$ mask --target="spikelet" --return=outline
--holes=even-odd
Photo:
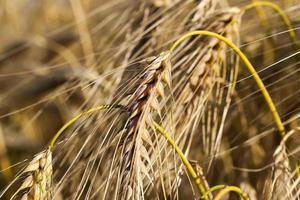
[[[176,99],[177,108],[174,115],[177,120],[177,133],[186,132],[190,134],[182,134],[187,137],[181,140],[182,145],[191,138],[192,129],[196,127],[203,140],[201,145],[206,155],[211,155],[216,153],[215,151],[219,148],[222,129],[230,102],[234,84],[232,84],[228,87],[223,87],[227,84],[233,82],[237,71],[235,66],[237,62],[235,55],[229,57],[225,54],[228,49],[224,43],[215,38],[203,36],[196,37],[192,37],[180,46],[178,46],[178,52],[172,59],[172,63],[182,63],[172,72],[174,78],[173,82],[180,83],[173,92]],[[222,12],[216,12],[199,27],[195,26],[194,30],[207,30],[221,34],[231,40],[236,40],[234,33],[237,27],[241,14],[240,9],[233,8]],[[227,66],[228,62],[233,65]],[[229,58],[234,58],[231,60]]]
[[[292,183],[292,178],[293,178],[290,167],[290,164],[287,152],[285,143],[285,139],[283,139],[280,144],[276,149],[273,155],[274,159],[274,165],[272,169],[271,173],[269,177],[266,181],[264,189],[264,200],[279,200],[283,199],[290,200],[294,199],[292,194],[290,190]],[[292,134],[293,134],[293,130],[286,135],[288,136]]]
[[[14,196],[16,195],[20,195],[22,200],[50,200],[51,198],[51,193],[52,171],[52,153],[50,150],[46,150],[36,155],[33,159],[28,165],[22,173],[27,176],[26,177],[21,186],[15,194]]]
[[[197,5],[197,9],[195,9],[195,13],[194,11],[191,16],[190,21],[192,25],[198,25],[196,26],[202,25],[207,18],[209,16],[214,12],[216,7],[218,3],[218,1],[212,0],[203,0]]]
[[[149,65],[145,69],[140,78],[138,85],[133,93],[129,95],[129,100],[127,106],[129,117],[124,130],[124,137],[123,141],[124,149],[123,156],[121,164],[123,173],[122,178],[122,186],[125,187],[123,191],[123,199],[139,199],[143,197],[143,191],[145,187],[145,182],[149,182],[151,178],[150,172],[151,166],[149,151],[150,150],[145,147],[154,145],[149,136],[153,122],[152,117],[155,115],[160,115],[160,106],[159,99],[165,99],[164,94],[164,83],[171,84],[167,82],[171,78],[166,78],[169,74],[171,65],[168,60],[169,53],[162,53]]]

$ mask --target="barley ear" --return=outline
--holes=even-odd
[[[275,199],[284,199],[288,200],[293,199],[293,191],[291,190],[293,181],[292,171],[290,166],[291,166],[287,151],[286,144],[287,139],[296,132],[292,130],[287,133],[287,134],[282,140],[280,144],[276,149],[273,155],[274,161],[274,165],[271,172],[270,176],[267,180],[264,188],[263,195],[264,199],[268,200]],[[299,166],[294,167],[297,169],[298,167]]]
[[[51,193],[52,173],[53,173],[52,166],[52,152],[48,149],[36,155],[33,159],[28,165],[22,173],[27,176],[26,177],[22,184],[15,194],[13,195],[12,199],[16,196],[21,196],[21,200],[50,200],[52,196],[51,197]]]
[[[261,91],[262,94],[266,102],[273,117],[275,123],[282,137],[284,137],[286,134],[285,128],[279,115],[272,98],[271,97],[262,80],[258,74],[256,70],[245,54],[233,43],[223,36],[213,32],[202,30],[198,30],[196,31],[192,31],[187,33],[182,36],[177,40],[175,42],[171,47],[169,51],[170,51],[170,54],[175,50],[178,45],[191,36],[204,35],[216,38],[222,41],[232,49],[241,59],[244,63],[248,70],[251,74],[257,85]]]

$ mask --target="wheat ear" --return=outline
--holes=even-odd
[[[168,52],[163,52],[151,63],[146,68],[139,80],[138,86],[132,94],[128,95],[129,100],[126,106],[129,116],[123,131],[124,136],[122,140],[123,149],[122,153],[123,155],[120,161],[121,179],[122,189],[121,187],[122,198],[139,199],[143,192],[144,186],[144,182],[143,177],[151,177],[148,170],[141,170],[148,168],[144,158],[150,158],[149,152],[146,148],[147,145],[153,146],[153,142],[150,140],[145,140],[145,138],[149,138],[149,127],[151,127],[154,115],[161,116],[161,106],[159,103],[159,97],[163,100],[165,99],[164,92],[164,83],[170,85],[170,69],[169,56]]]
[[[22,184],[15,194],[13,195],[12,199],[18,195],[22,195],[21,200],[49,200],[53,197],[51,196],[52,176],[53,171],[52,168],[52,152],[48,149],[36,155],[33,159],[28,165],[22,173],[27,176],[26,177]]]
[[[204,35],[217,38],[218,39],[224,42],[229,46],[230,46],[235,53],[239,56],[246,66],[250,72],[256,82],[262,93],[268,106],[273,117],[275,123],[282,137],[284,137],[286,133],[285,134],[285,129],[283,125],[282,121],[279,115],[271,97],[265,86],[254,67],[245,55],[238,47],[225,37],[216,33],[208,31],[203,30],[199,30],[197,31],[193,31],[185,34],[176,41],[170,49],[171,54],[172,53],[178,45],[186,39],[192,36],[200,35]]]
[[[103,105],[93,108],[79,114],[70,120],[55,134],[53,138],[49,144],[48,149],[42,152],[35,156],[22,173],[27,175],[21,186],[17,191],[12,197],[13,198],[21,193],[22,197],[21,200],[46,200],[51,199],[51,192],[52,172],[53,174],[52,165],[52,150],[55,143],[59,137],[63,132],[65,130],[74,123],[81,117],[92,113],[106,109],[117,108],[122,109],[123,107],[119,105]]]
[[[197,38],[192,38],[182,45],[176,50],[176,54],[172,57],[174,64],[173,76],[176,79],[172,81],[177,83],[173,88],[173,92],[176,100],[175,104],[177,108],[174,112],[174,119],[177,119],[175,132],[177,138],[181,138],[179,145],[180,147],[192,140],[193,136],[196,132],[197,127],[201,126],[202,130],[201,134],[203,143],[202,147],[207,157],[213,154],[219,149],[220,141],[222,137],[222,131],[228,108],[231,101],[231,93],[235,87],[238,71],[238,58],[235,54],[231,53],[232,62],[226,55],[227,46],[223,42],[211,37],[202,36]],[[238,40],[238,34],[232,34],[237,32],[237,27],[241,13],[239,9],[234,8],[223,12],[217,12],[204,22],[201,29],[209,30],[227,36],[229,40],[234,38]],[[188,60],[181,64],[176,68],[176,64],[181,62],[181,60]],[[229,69],[226,67],[228,63],[233,64],[233,67]],[[230,87],[222,87],[228,82]]]

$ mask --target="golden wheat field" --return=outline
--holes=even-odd
[[[86,0],[0,0],[0,199],[41,200],[99,200],[188,200],[300,200],[300,25],[300,0]]]

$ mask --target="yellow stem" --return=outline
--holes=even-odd
[[[276,12],[277,12],[282,19],[285,24],[287,27],[289,32],[290,38],[293,43],[295,50],[298,50],[299,48],[299,46],[297,42],[296,35],[293,29],[293,27],[288,17],[280,7],[276,4],[271,2],[265,1],[255,1],[244,7],[245,12],[246,11],[249,10],[253,8],[257,8],[261,6],[263,6],[271,8]]]
[[[255,69],[251,63],[241,50],[233,43],[225,37],[219,34],[213,32],[202,30],[198,30],[196,31],[188,32],[177,40],[170,49],[170,54],[173,52],[178,45],[188,38],[192,36],[199,35],[204,35],[216,38],[222,41],[228,45],[241,59],[244,63],[250,72],[256,82],[256,83],[260,89],[264,97],[267,104],[274,119],[274,121],[282,137],[284,137],[285,133],[285,129],[275,106],[272,99],[269,94],[264,84]]]
[[[49,144],[48,148],[50,151],[53,147],[55,143],[59,137],[63,132],[65,130],[74,123],[81,117],[85,115],[87,115],[95,112],[100,111],[107,109],[116,108],[124,108],[123,106],[119,105],[102,105],[95,107],[81,113],[76,116],[67,122],[64,126],[60,128],[56,134],[54,136]]]
[[[154,126],[167,140],[172,146],[180,157],[190,174],[193,178],[198,188],[201,195],[203,195],[206,191],[205,185],[205,181],[200,177],[197,174],[190,163],[181,150],[175,143],[168,135],[161,126],[154,122]],[[100,106],[92,108],[86,111],[81,113],[74,117],[70,120],[55,134],[53,138],[49,144],[48,149],[51,150],[59,137],[63,132],[65,130],[74,123],[80,118],[85,115],[91,114],[95,112],[101,111],[106,109],[115,108],[119,108],[126,109],[121,105],[100,105]],[[208,199],[206,193],[206,198],[204,199]]]
[[[244,9],[245,11],[249,10],[253,8],[259,8],[262,6],[268,7],[273,9],[274,11],[278,13],[279,17],[280,16],[287,27],[289,32],[290,40],[292,41],[295,51],[297,51],[299,50],[299,46],[297,42],[296,35],[293,28],[292,24],[289,19],[288,17],[280,7],[276,4],[271,2],[265,1],[259,1],[259,0],[247,5]],[[297,176],[300,177],[299,165],[296,165],[295,168]],[[299,60],[300,58],[298,54],[297,55],[297,59]],[[284,137],[283,138],[284,140]]]
[[[227,186],[227,187],[221,190],[216,196],[214,200],[221,200],[224,195],[231,192],[234,192],[240,195],[241,198],[245,200],[250,200],[249,196],[238,187],[234,186]]]
[[[155,122],[154,121],[154,125],[155,129],[159,131],[165,138],[168,142],[174,149],[181,159],[187,170],[191,176],[193,178],[196,185],[200,194],[200,195],[204,197],[204,199],[208,199],[208,196],[204,194],[206,194],[207,189],[205,185],[205,181],[201,178],[203,177],[198,176],[195,170],[190,163],[184,154],[181,150],[176,144],[173,139],[169,136],[161,126]]]
[[[261,22],[262,26],[266,28],[267,30],[269,27],[269,23],[268,23],[266,15],[262,9],[261,6],[256,6],[256,11],[257,15],[261,18]],[[252,0],[252,3],[255,3],[260,0]]]
[[[205,199],[203,198],[208,197],[208,195],[217,190],[218,190],[222,189],[226,187],[226,185],[218,185],[214,186],[209,189],[202,195],[201,199]]]

